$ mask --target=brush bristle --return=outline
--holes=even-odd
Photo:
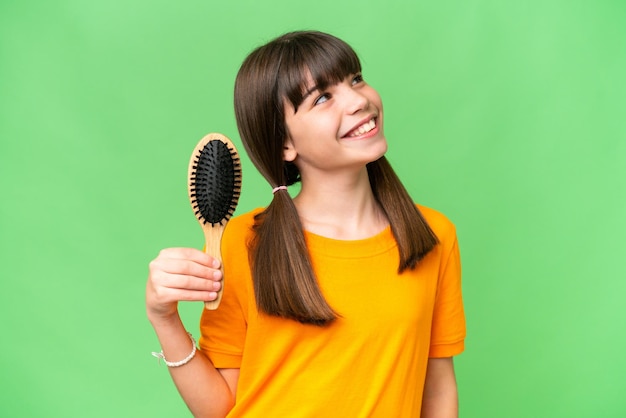
[[[208,142],[194,157],[192,171],[190,178],[190,196],[193,209],[198,220],[205,224],[209,223],[214,226],[228,220],[233,214],[239,198],[241,187],[241,165],[236,151],[232,149],[225,143],[216,139]]]

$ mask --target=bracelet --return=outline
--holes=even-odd
[[[159,352],[152,352],[152,355],[160,360],[162,359],[168,367],[179,367],[184,365],[188,363],[195,355],[197,350],[196,345],[196,341],[193,337],[191,333],[187,332],[187,333],[190,338],[192,342],[193,347],[191,353],[187,357],[182,360],[175,362],[171,362],[165,359],[163,351]]]

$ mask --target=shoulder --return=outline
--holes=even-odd
[[[265,208],[260,207],[241,214],[237,214],[237,215],[230,219],[227,225],[228,228],[247,228],[251,227],[254,223],[254,219],[256,215],[262,212]]]
[[[456,237],[456,229],[454,223],[445,215],[441,212],[432,208],[418,204],[416,204],[417,208],[440,241],[454,240]]]
[[[254,219],[257,214],[263,211],[263,208],[257,208],[250,211],[237,215],[230,219],[226,225],[224,232],[223,240],[227,243],[235,242],[240,243],[243,238],[247,242],[251,236],[254,223]]]

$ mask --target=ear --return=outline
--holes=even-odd
[[[297,153],[297,152],[293,143],[293,142],[290,137],[287,137],[283,145],[283,160],[288,162],[292,162],[296,159]]]

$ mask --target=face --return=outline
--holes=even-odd
[[[383,112],[381,99],[377,92],[365,82],[360,74],[355,74],[334,85],[329,86],[323,90],[319,89],[309,77],[304,100],[296,110],[287,100],[285,104],[285,119],[288,135],[285,143],[284,156],[285,161],[293,161],[299,169],[303,180],[315,175],[326,175],[334,173],[362,170],[367,163],[377,160],[387,151],[387,145],[383,130]]]

